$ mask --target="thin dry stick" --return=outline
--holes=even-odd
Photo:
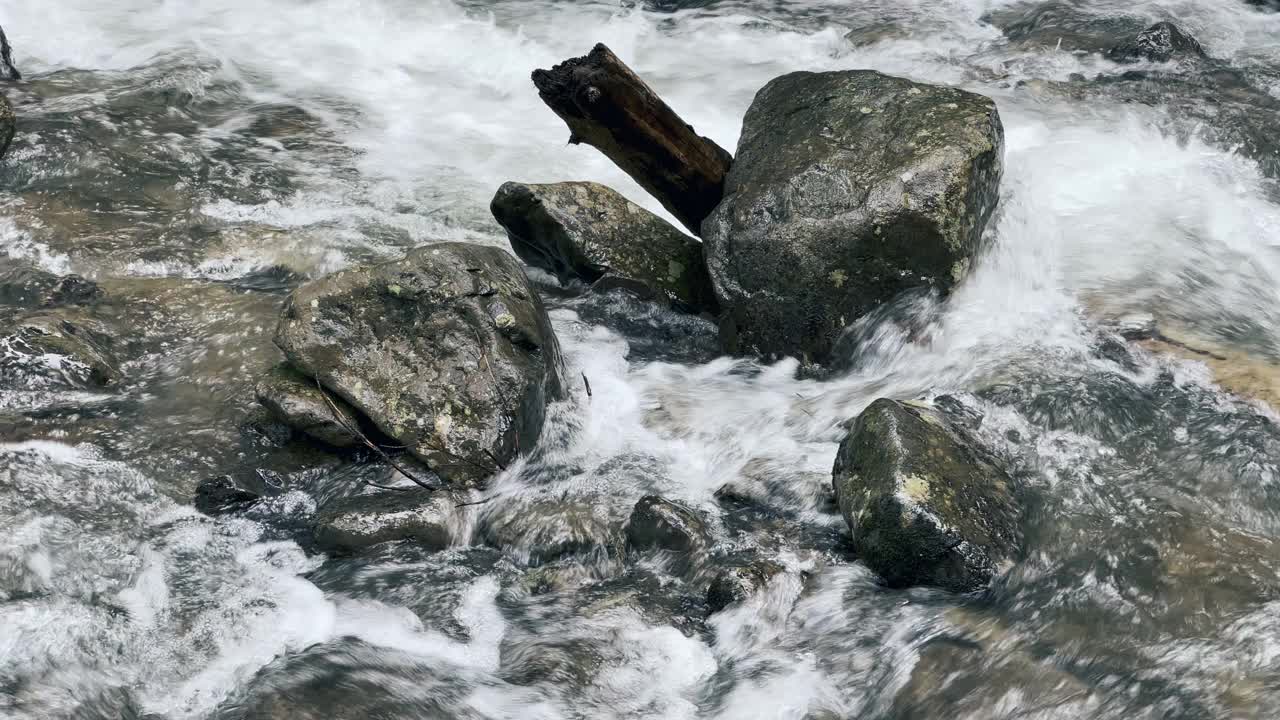
[[[463,503],[459,503],[454,506],[457,508],[466,507],[480,505],[487,503],[496,498],[498,496],[490,496],[477,501],[467,502]]]
[[[380,447],[371,441],[362,431],[349,425],[341,416],[340,412],[317,378],[315,383],[320,393],[327,403],[334,418],[343,428],[352,433],[396,470],[416,484],[425,489],[434,492],[437,488],[427,484],[403,467],[392,458]],[[386,489],[404,490],[406,488],[395,488],[364,481],[371,485]]]

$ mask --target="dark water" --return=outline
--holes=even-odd
[[[317,1],[0,0],[0,15],[26,79],[3,88],[20,114],[19,135],[0,169],[0,269],[83,274],[104,290],[97,303],[73,311],[110,334],[119,382],[103,390],[5,338],[0,345],[0,718],[141,718],[1270,718],[1280,716],[1280,419],[1266,402],[1279,398],[1280,203],[1269,137],[1280,137],[1280,17],[1235,0],[1204,2],[583,2]],[[315,552],[306,528],[319,503],[393,473],[375,462],[334,456],[290,440],[254,408],[255,378],[279,358],[270,340],[283,296],[306,278],[445,238],[505,246],[486,204],[501,181],[601,180],[656,209],[637,187],[587,147],[567,148],[565,128],[537,99],[527,74],[603,41],[610,44],[701,132],[730,148],[755,89],[787,70],[867,67],[986,92],[998,101],[1008,137],[1007,169],[990,252],[948,303],[907,305],[853,329],[862,341],[846,375],[823,382],[796,379],[795,366],[717,359],[711,326],[621,298],[547,292],[573,375],[588,375],[594,394],[554,409],[540,460],[506,470],[442,554],[392,544],[351,559]],[[875,399],[941,396],[1014,470],[1027,504],[1025,557],[984,595],[885,590],[852,554],[829,485],[841,424]],[[619,533],[635,500],[652,492],[704,511],[717,541],[704,557],[622,556]],[[1214,61],[1192,67],[1113,64],[1104,52],[1146,25],[1169,18],[1197,37]],[[786,567],[757,599],[707,618],[706,581],[718,567],[750,557]],[[218,473],[254,474],[281,492],[240,514],[209,519],[190,507],[197,482]],[[1135,310],[1154,314],[1162,330],[1209,355],[1129,344],[1104,329],[1107,318]],[[35,310],[0,292],[0,317],[25,317]]]

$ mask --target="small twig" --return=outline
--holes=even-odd
[[[368,448],[372,450],[396,470],[416,484],[425,489],[434,492],[437,488],[426,483],[403,467],[387,454],[383,449],[373,442],[358,428],[354,428],[345,421],[336,405],[328,395],[318,378],[314,380],[320,393],[327,403],[334,418],[341,426],[361,440]]]
[[[593,395],[590,383],[587,377],[583,371],[582,377],[587,395],[590,399]]]
[[[491,450],[485,449],[486,454],[500,469],[505,471],[507,469],[505,464],[500,461],[494,454]]]
[[[481,505],[489,502],[498,496],[490,496],[477,501],[462,503],[455,504],[455,508],[474,506]]]

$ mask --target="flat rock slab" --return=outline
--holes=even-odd
[[[965,276],[980,248],[980,239],[995,205],[1002,173],[1003,129],[992,99],[955,88],[923,84],[866,70],[817,73],[799,72],[776,78],[759,91],[746,115],[736,159],[726,179],[724,199],[702,226],[709,270],[722,308],[721,335],[727,351],[775,356],[789,355],[825,364],[839,333],[854,320],[909,289],[926,288],[947,292]]]
[[[715,311],[716,303],[703,256],[702,245],[656,215],[630,201],[609,187],[593,182],[566,182],[550,184],[528,184],[509,182],[500,187],[491,204],[492,213],[506,231],[516,254],[527,263],[555,274],[563,285],[575,280],[591,285],[605,277],[614,280],[609,286],[625,286],[627,281],[635,282],[681,308],[694,312]]]
[[[892,587],[930,585],[961,592],[980,589],[1012,562],[1020,550],[1020,508],[1014,496],[1011,479],[984,450],[963,435],[937,411],[925,405],[880,399],[863,411],[840,446],[833,472],[835,493],[842,512],[851,529],[857,555]]]
[[[500,249],[460,243],[439,243],[414,249],[401,260],[343,271],[314,281],[296,290],[287,302],[274,339],[292,365],[347,401],[386,435],[405,447],[444,479],[462,483],[482,481],[536,444],[544,419],[546,402],[563,397],[563,366],[558,344],[543,306],[515,258]]]

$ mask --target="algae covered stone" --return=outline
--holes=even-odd
[[[555,274],[562,284],[575,280],[590,284],[605,280],[603,287],[625,287],[636,284],[687,310],[697,312],[715,309],[715,302],[700,243],[661,218],[630,201],[609,187],[593,182],[565,182],[550,184],[529,184],[509,182],[501,186],[491,203],[492,213],[506,231],[514,251],[525,262]]]
[[[286,303],[274,340],[292,365],[349,403],[386,435],[405,447],[444,479],[459,482],[481,481],[536,444],[544,419],[546,403],[563,396],[563,365],[558,344],[543,306],[515,258],[500,249],[461,243],[440,243],[416,248],[401,260],[340,271],[297,288]]]
[[[1017,556],[1020,546],[1020,511],[1009,476],[987,452],[931,407],[880,398],[860,414],[840,446],[833,470],[833,483],[839,507],[852,532],[855,553],[891,586],[932,585],[957,592],[982,588]]]
[[[994,101],[960,89],[918,83],[865,70],[821,73],[795,72],[775,79],[759,91],[745,117],[735,162],[726,179],[724,200],[702,224],[708,267],[722,311],[721,337],[728,351],[776,356],[790,355],[825,364],[841,331],[853,321],[908,289],[931,288],[945,293],[964,277],[979,253],[981,236],[996,203],[1002,171],[1003,131]]]

